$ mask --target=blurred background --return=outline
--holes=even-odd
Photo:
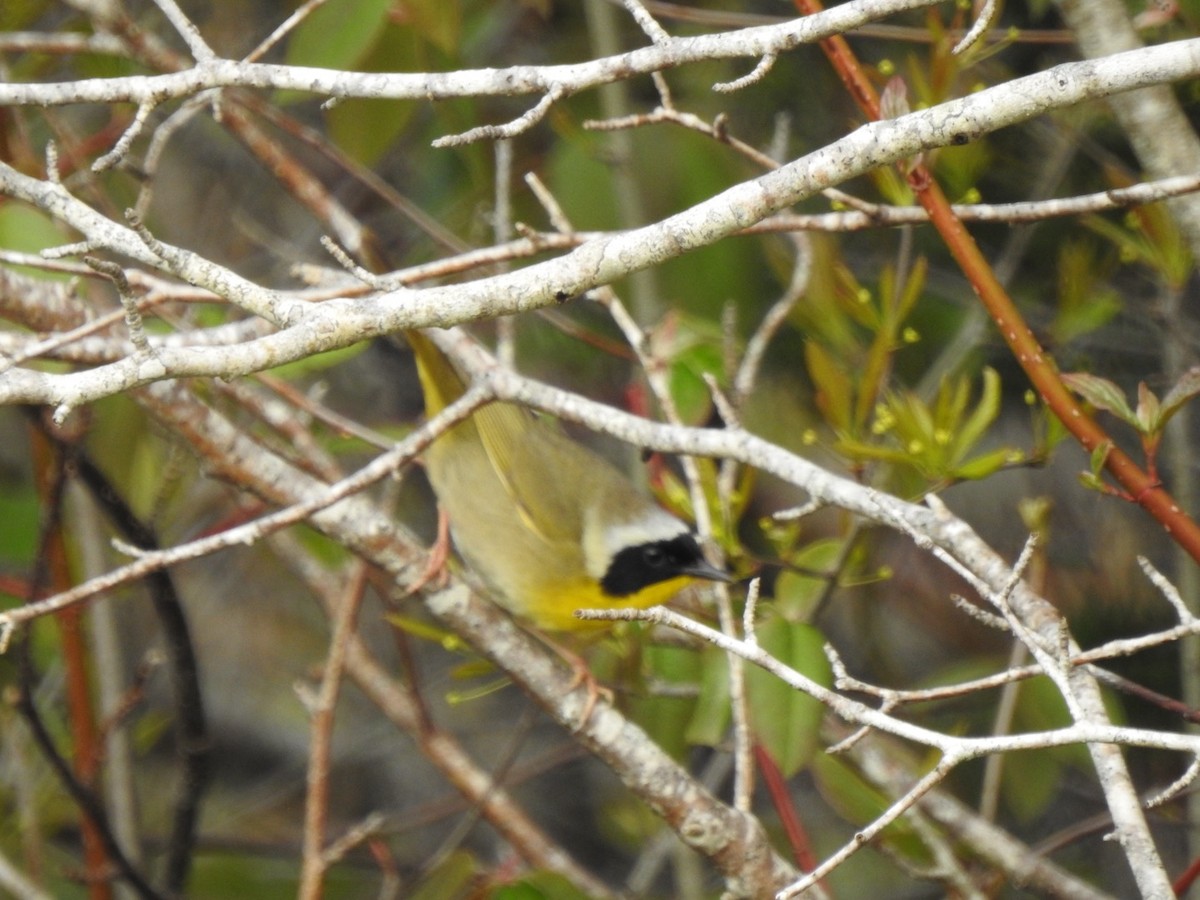
[[[585,122],[654,111],[662,98],[648,77],[570,96],[499,154],[491,141],[435,150],[433,139],[520,116],[530,97],[414,103],[226,90],[219,120],[206,104],[164,104],[118,167],[89,170],[131,124],[132,105],[0,109],[0,158],[23,173],[44,175],[46,142],[55,142],[63,184],[111,218],[138,204],[152,233],[270,287],[301,288],[309,266],[337,267],[319,240],[328,234],[375,272],[404,269],[554,227],[522,176],[535,172],[580,233],[652,223],[764,171],[736,140],[781,163],[834,141],[863,122],[817,46],[784,54],[765,78],[731,94],[712,90],[752,69],[748,60],[703,63],[664,73],[674,106],[717,133],[666,121],[601,132]],[[728,390],[747,344],[777,303],[788,304],[739,415],[749,430],[838,472],[912,500],[934,492],[1010,560],[1033,530],[1043,536],[1028,579],[1066,614],[1081,645],[1170,627],[1173,613],[1136,566],[1141,554],[1174,578],[1180,566],[1160,527],[1134,506],[1080,482],[1090,462],[1043,409],[932,228],[902,226],[761,233],[730,238],[612,286],[666,365],[670,395],[687,424],[720,424],[704,373]],[[200,824],[187,895],[281,897],[296,893],[310,726],[299,690],[313,690],[328,649],[329,621],[299,558],[322,564],[335,582],[351,569],[347,551],[302,528],[284,539],[184,564],[169,571],[198,664],[211,778],[196,799]],[[720,546],[739,576],[765,576],[764,623],[805,672],[829,680],[821,645],[829,640],[855,677],[892,688],[921,688],[999,671],[1014,658],[1010,639],[954,608],[949,595],[970,591],[907,538],[829,508],[787,523],[770,517],[806,501],[802,491],[751,472],[736,472],[734,495],[716,500],[716,466],[703,464]],[[0,409],[0,600],[11,606],[114,566],[112,511],[92,496],[103,483],[163,547],[215,532],[266,510],[260,501],[207,474],[186,445],[129,397],[111,397],[75,414],[70,432],[50,435],[44,410]],[[447,650],[416,600],[399,601],[369,585],[358,633],[396,677],[416,685],[430,717],[500,779],[561,846],[610,884],[647,897],[718,896],[720,880],[671,841],[653,815],[523,696],[465,649]],[[970,227],[1060,370],[1101,374],[1133,398],[1140,381],[1161,397],[1197,356],[1192,255],[1163,206]],[[579,896],[529,872],[373,702],[347,687],[337,701],[330,788],[330,834],[381,813],[380,828],[330,872],[327,896]],[[262,61],[379,73],[574,63],[647,44],[631,17],[604,1],[328,0],[262,56]],[[398,338],[312,358],[257,378],[186,386],[273,452],[352,471],[422,420],[412,359]],[[98,656],[107,653],[124,712],[95,726],[126,735],[129,793],[148,871],[161,863],[180,775],[178,698],[163,670],[164,618],[141,588],[123,588],[89,607],[79,654],[99,710]],[[948,52],[970,12],[950,5],[904,15],[849,37],[876,85],[913,110],[1079,56],[1050,3],[1008,5],[986,40],[958,58]],[[953,202],[994,204],[1074,196],[1139,182],[1144,176],[1106,106],[1090,103],[924,158]],[[1017,756],[989,780],[982,762],[961,767],[948,787],[1040,852],[1114,895],[1133,895],[1124,859],[1105,843],[1105,807],[1083,747]],[[19,2],[0,8],[0,78],[18,83],[167,72],[187,65],[186,48],[152,3]],[[589,648],[594,672],[656,740],[728,797],[727,711],[711,700],[715,653],[661,644],[630,627]],[[583,297],[546,313],[474,329],[484,343],[508,342],[519,371],[606,403],[656,417],[662,412],[601,297]],[[835,850],[880,807],[881,795],[848,760],[825,756],[820,709],[763,686],[753,700],[759,740],[781,771],[817,859]],[[82,896],[79,815],[12,701],[0,713],[0,846],[54,896]],[[29,690],[55,743],[71,753],[69,650],[59,625],[44,620],[0,664],[7,695]],[[1003,725],[995,690],[911,707],[913,720],[953,733],[1045,729],[1067,720],[1050,683],[1034,679],[1012,692]],[[1174,643],[1109,666],[1144,691],[1110,693],[1115,721],[1176,731],[1184,721],[1163,697],[1194,707],[1187,648]],[[928,850],[901,829],[829,879],[840,896],[944,897],[947,885],[927,876]],[[245,57],[295,9],[295,4],[225,0],[181,6],[221,58]],[[782,2],[645,4],[673,36],[714,33],[796,14]],[[683,515],[692,514],[679,465],[576,430]],[[31,252],[75,239],[39,210],[0,199],[0,249]],[[1179,412],[1157,458],[1159,475],[1183,506],[1194,510],[1193,416]],[[374,493],[404,523],[431,541],[436,510],[416,469]],[[146,316],[152,333],[215,327],[238,318],[229,305],[169,299]],[[1195,828],[1185,796],[1150,813],[1172,872],[1185,867]],[[912,205],[904,177],[889,168],[840,187],[863,202]],[[1187,766],[1175,753],[1130,751],[1139,789],[1166,786]],[[99,315],[117,304],[106,284],[77,278],[80,314]],[[1194,3],[1144,31],[1150,41],[1194,35]],[[529,253],[421,283],[453,283],[546,257]],[[1144,461],[1135,431],[1101,412],[1117,444]],[[846,201],[816,196],[796,214],[846,211]],[[754,806],[773,833],[783,827],[766,790]],[[989,896],[1022,896],[1021,888],[979,876]],[[80,48],[55,45],[57,35],[111,39]],[[270,423],[271,404],[285,404],[289,430]],[[20,275],[66,282],[70,275],[13,268]],[[21,334],[34,327],[7,315],[0,328]],[[1175,92],[1194,117],[1196,85]]]

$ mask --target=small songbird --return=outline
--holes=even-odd
[[[495,601],[521,619],[544,631],[567,631],[594,628],[599,624],[576,619],[573,611],[583,608],[643,608],[665,602],[694,579],[729,581],[729,576],[706,561],[695,537],[684,523],[642,495],[623,474],[600,456],[561,433],[554,424],[517,405],[492,402],[438,438],[426,452],[426,468],[431,485],[449,521],[454,543],[464,560],[482,580]],[[415,353],[428,416],[434,415],[465,393],[464,381],[447,358],[426,335],[411,331],[405,334]]]

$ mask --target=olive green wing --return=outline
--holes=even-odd
[[[583,510],[596,487],[596,470],[609,465],[590,451],[566,437],[552,424],[539,418],[525,408],[509,404],[490,404],[475,414],[474,419],[488,458],[526,525],[549,543],[578,542],[582,531]]]

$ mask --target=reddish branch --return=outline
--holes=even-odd
[[[93,787],[102,753],[91,698],[86,645],[83,629],[83,607],[73,606],[56,614],[64,666],[68,720],[73,746],[73,773],[82,785]],[[110,862],[96,822],[84,814],[80,823],[89,897],[93,900],[112,900],[112,887],[109,882]],[[63,472],[59,455],[39,431],[32,429],[30,437],[35,465],[35,477],[44,509],[56,513],[60,509]],[[63,591],[72,584],[61,518],[55,514],[46,534],[42,550],[51,592]]]
[[[1089,454],[1105,444],[1109,447],[1104,465],[1109,474],[1119,483],[1125,497],[1146,509],[1193,559],[1200,563],[1200,528],[1175,502],[1158,481],[1136,464],[1129,456],[1117,448],[1111,438],[1080,405],[1061,380],[1052,358],[1040,345],[960,219],[955,214],[939,185],[924,164],[917,164],[908,173],[908,183],[977,294],[1016,359],[1045,403]],[[880,118],[879,96],[845,39],[837,36],[821,41],[821,47],[862,112],[872,121]],[[801,14],[812,15],[823,10],[820,0],[793,0]]]

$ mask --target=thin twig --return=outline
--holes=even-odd
[[[349,646],[365,590],[367,570],[366,564],[359,561],[335,611],[328,653],[319,687],[309,706],[311,720],[304,817],[301,878],[298,894],[302,900],[318,900],[323,895],[325,874],[330,863],[325,846],[325,834],[328,815],[329,786],[334,718]]]

